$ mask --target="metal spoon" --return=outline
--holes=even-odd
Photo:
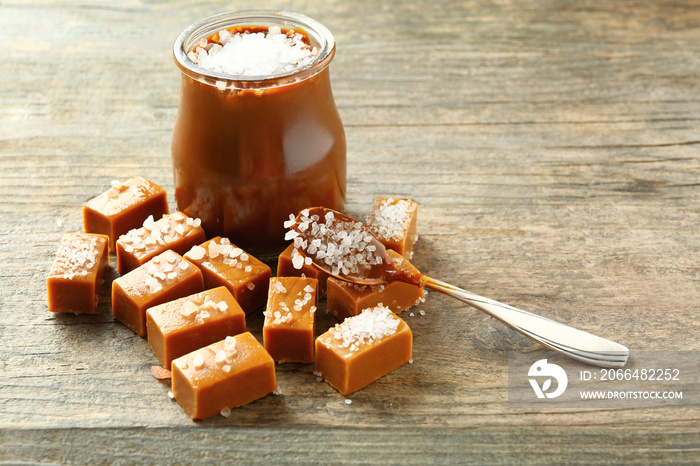
[[[416,272],[416,268],[392,262],[382,244],[359,222],[343,214],[324,207],[314,207],[303,211],[295,218],[284,225],[291,229],[286,238],[293,239],[297,248],[314,266],[339,279],[362,285],[374,285],[390,281],[402,281],[430,288],[460,300],[484,312],[546,347],[564,354],[574,359],[596,366],[618,368],[626,364],[629,354],[628,348],[620,344],[476,294]],[[346,232],[339,235],[340,230]],[[348,240],[348,235],[354,239]],[[332,254],[324,252],[331,250]]]

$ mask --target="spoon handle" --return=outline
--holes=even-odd
[[[620,344],[565,325],[560,323],[478,295],[441,281],[424,276],[422,280],[425,286],[458,299],[474,307],[499,320],[523,334],[549,348],[564,354],[572,358],[595,366],[617,368],[622,367],[626,364],[629,354],[628,348]]]

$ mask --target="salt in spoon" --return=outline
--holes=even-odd
[[[295,219],[292,215],[284,227],[290,228],[285,239],[293,239],[297,254],[292,258],[296,268],[300,268],[304,263],[311,264],[332,276],[345,281],[362,285],[375,285],[392,281],[401,281],[433,289],[462,301],[484,312],[546,347],[588,364],[603,367],[620,368],[626,364],[629,354],[628,348],[620,344],[470,292],[415,271],[413,267],[407,267],[403,258],[399,264],[389,257],[383,244],[376,239],[362,223],[334,210],[323,207],[313,207],[302,211]]]

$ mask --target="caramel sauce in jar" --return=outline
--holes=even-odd
[[[328,66],[335,54],[335,43],[329,31],[316,21],[298,14],[250,11],[219,15],[192,25],[179,36],[174,45],[175,60],[182,73],[180,105],[172,139],[172,155],[177,209],[200,219],[208,237],[224,236],[240,247],[262,258],[276,256],[286,247],[284,221],[310,205],[323,205],[339,211],[344,208],[346,185],[346,147],[344,130],[333,97]],[[267,76],[233,76],[200,68],[186,55],[200,45],[216,42],[220,31],[241,32],[264,32],[273,27],[303,34],[304,40],[318,52],[309,63],[293,70]]]

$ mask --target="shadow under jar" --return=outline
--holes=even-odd
[[[199,217],[208,236],[226,236],[236,245],[262,258],[273,258],[286,247],[284,221],[304,208],[320,205],[343,211],[346,188],[346,146],[344,130],[333,98],[328,67],[335,54],[335,42],[329,30],[314,20],[296,13],[261,11],[243,11],[217,15],[193,24],[181,33],[174,44],[174,59],[182,74],[180,105],[172,139],[172,152],[175,192],[178,209],[193,217]],[[217,43],[223,30],[247,34],[277,32],[277,28],[288,35],[299,33],[316,54],[309,61],[290,70],[264,75],[234,75],[199,67],[191,57],[196,48]]]

